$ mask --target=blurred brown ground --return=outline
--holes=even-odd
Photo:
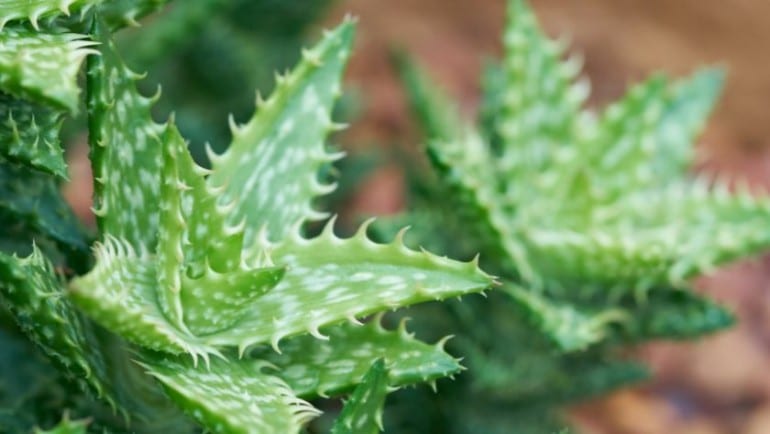
[[[699,162],[696,170],[747,178],[756,188],[770,186],[770,120],[765,106],[770,95],[770,56],[766,56],[770,35],[770,2],[759,0],[676,0],[533,0],[535,8],[548,34],[569,36],[574,50],[585,54],[585,73],[593,83],[593,105],[601,105],[618,97],[628,84],[660,69],[675,76],[685,74],[704,64],[723,64],[729,71],[725,93],[698,147]],[[638,355],[653,366],[657,377],[652,384],[621,392],[571,410],[571,418],[587,433],[649,434],[668,433],[697,434],[738,433],[755,434],[770,433],[770,360],[770,299],[766,289],[770,283],[770,260],[760,259],[733,265],[698,281],[697,287],[734,308],[741,321],[733,330],[696,342],[652,344],[638,350]],[[349,148],[377,144],[407,147],[416,145],[417,137],[387,56],[389,46],[408,48],[461,103],[470,116],[478,101],[478,80],[482,59],[499,55],[504,6],[503,0],[348,0],[340,2],[330,17],[330,23],[349,12],[360,18],[357,46],[348,75],[349,82],[364,96],[365,112],[343,138]],[[356,208],[367,213],[395,212],[403,203],[397,166],[384,169],[366,184],[367,194],[355,202]]]

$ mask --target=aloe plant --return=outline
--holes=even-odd
[[[401,56],[399,66],[427,144],[425,148],[436,177],[418,176],[413,213],[395,220],[416,222],[412,241],[459,258],[482,251],[482,266],[503,277],[503,290],[491,303],[447,304],[442,324],[457,323],[457,349],[466,355],[470,368],[468,377],[443,394],[437,419],[448,418],[446,432],[512,432],[545,432],[542,423],[554,406],[613,388],[645,376],[639,366],[617,359],[617,347],[653,339],[691,338],[731,325],[733,316],[722,307],[689,290],[691,277],[711,272],[718,265],[759,252],[770,245],[766,223],[770,215],[770,203],[765,197],[755,198],[744,187],[731,194],[724,181],[686,173],[692,157],[692,147],[719,93],[724,74],[716,69],[702,69],[686,79],[669,80],[660,73],[633,87],[617,102],[598,112],[584,108],[590,85],[580,74],[580,60],[565,56],[565,44],[547,38],[524,0],[509,0],[502,61],[487,68],[478,128],[464,121],[449,97],[413,63]],[[387,223],[380,225],[380,231],[388,233]]]
[[[4,185],[1,204],[2,219],[20,227],[3,236],[4,253],[0,253],[0,301],[16,325],[8,340],[15,343],[23,333],[48,358],[40,362],[54,373],[50,387],[13,401],[11,391],[0,387],[0,415],[17,413],[23,422],[0,427],[28,431],[34,425],[47,430],[68,414],[53,432],[83,432],[85,418],[91,431],[193,432],[202,427],[211,432],[295,433],[320,413],[306,399],[335,396],[354,390],[333,432],[377,432],[382,426],[380,414],[385,394],[398,386],[429,381],[458,372],[461,365],[443,350],[445,338],[429,346],[404,330],[385,330],[373,314],[413,304],[483,291],[495,282],[472,261],[464,263],[405,248],[402,233],[389,243],[376,244],[367,237],[367,223],[351,238],[338,238],[332,218],[318,236],[306,238],[304,224],[328,218],[312,202],[335,189],[334,183],[318,177],[323,168],[343,155],[325,147],[325,137],[343,126],[332,121],[331,110],[341,91],[341,75],[350,53],[355,24],[350,18],[302,53],[302,59],[292,71],[280,76],[269,98],[257,97],[257,110],[244,126],[231,121],[232,143],[223,154],[210,153],[211,169],[196,165],[172,119],[156,124],[150,114],[157,97],[143,97],[135,88],[141,76],[128,69],[113,42],[112,32],[159,7],[155,1],[10,3],[0,11],[4,47],[17,47],[0,51],[0,86],[9,121],[2,126]],[[57,138],[60,118],[78,112],[80,97],[77,75],[86,56],[86,102],[98,232],[92,256],[71,254],[92,241],[55,191],[64,164]],[[38,177],[45,181],[32,200],[21,191]],[[64,390],[57,409],[47,409],[50,394]]]

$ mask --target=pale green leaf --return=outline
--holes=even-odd
[[[459,361],[443,351],[444,339],[433,345],[422,343],[407,332],[403,322],[397,331],[384,330],[378,317],[362,325],[346,323],[325,328],[321,331],[329,337],[328,342],[309,335],[302,335],[290,338],[281,344],[281,354],[270,348],[261,348],[250,353],[251,357],[266,360],[280,369],[277,375],[284,379],[298,396],[307,397],[334,395],[349,390],[359,383],[375,359],[382,358],[389,372],[390,385],[398,386],[430,381],[459,372],[461,368]]]
[[[93,42],[88,40],[82,35],[67,33],[58,34],[35,32],[18,29],[7,28],[0,31],[0,89],[17,97],[44,104],[49,104],[61,109],[76,112],[78,107],[79,89],[76,80],[81,63],[89,53],[94,53]]]
[[[139,95],[135,83],[140,77],[126,68],[102,26],[98,25],[95,32],[100,42],[100,56],[90,56],[88,62],[88,86],[89,136],[92,152],[91,158],[95,180],[95,202],[94,209],[101,232],[128,241],[135,249],[147,252],[153,251],[157,241],[159,215],[156,207],[147,204],[160,204],[161,169],[163,162],[161,138],[164,126],[152,122],[151,107],[154,100]]]
[[[246,434],[298,433],[303,424],[318,415],[318,411],[306,402],[294,396],[290,388],[279,378],[265,372],[266,362],[251,360],[233,360],[213,359],[208,366],[195,366],[186,358],[182,359],[153,355],[146,355],[141,358],[141,364],[162,383],[170,397],[186,412],[213,433]]]
[[[0,0],[0,30],[5,31],[4,27],[8,22],[17,21],[27,21],[31,23],[36,30],[39,26],[39,21],[56,17],[68,15],[76,11],[86,9],[100,3],[103,0]]]
[[[0,154],[9,160],[65,178],[67,174],[63,153],[58,136],[61,124],[61,113],[39,105],[16,98],[0,92]]]
[[[559,153],[558,148],[568,145],[581,107],[588,94],[587,86],[582,83],[572,85],[581,67],[577,61],[561,62],[564,47],[546,37],[540,28],[537,19],[524,0],[513,0],[508,2],[508,18],[503,39],[505,57],[502,63],[505,85],[501,99],[501,108],[495,127],[502,141],[503,152],[498,164],[502,174],[516,177],[518,183],[523,183],[554,162]]]
[[[320,327],[384,310],[426,301],[437,300],[482,291],[493,284],[493,279],[481,271],[475,262],[463,263],[435,256],[427,252],[416,252],[404,247],[400,236],[390,244],[375,244],[367,238],[365,224],[353,238],[341,239],[333,235],[333,220],[317,238],[303,239],[298,232],[272,247],[271,254],[275,262],[286,266],[286,274],[277,286],[257,300],[251,307],[242,321],[229,330],[207,337],[212,345],[237,345],[242,348],[255,344],[269,342],[277,348],[281,338],[308,332],[318,336]]]
[[[371,367],[353,393],[345,404],[341,413],[336,420],[331,432],[333,434],[375,434],[383,431],[382,416],[382,411],[388,390],[388,371],[385,367],[385,362],[379,358]]]
[[[323,184],[317,177],[318,168],[340,157],[324,149],[324,138],[337,127],[331,120],[332,105],[340,92],[340,78],[351,48],[354,26],[353,21],[347,20],[336,29],[326,34],[322,41],[314,47],[303,52],[303,59],[293,71],[278,78],[276,88],[268,100],[258,102],[257,112],[245,126],[233,128],[233,140],[229,149],[222,156],[212,156],[213,171],[209,178],[210,184],[224,190],[220,202],[236,202],[230,223],[237,224],[244,220],[246,224],[245,245],[250,246],[257,237],[257,231],[264,226],[271,240],[278,240],[289,234],[293,225],[300,221],[315,220],[325,215],[312,209],[312,199],[329,192],[334,188],[333,184]]]
[[[195,358],[200,355],[205,358],[216,350],[200,343],[193,335],[171,323],[163,314],[157,300],[157,273],[153,256],[137,252],[126,242],[109,237],[106,242],[96,246],[96,266],[87,275],[73,279],[69,286],[69,294],[79,307],[98,323],[129,341],[147,348],[174,353],[189,353]]]

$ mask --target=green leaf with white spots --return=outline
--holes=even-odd
[[[286,274],[277,286],[255,301],[241,321],[230,329],[207,337],[212,345],[237,345],[242,348],[268,341],[278,349],[278,342],[285,337],[308,332],[320,337],[319,328],[328,325],[386,310],[426,301],[439,300],[485,290],[495,281],[479,269],[475,260],[467,263],[457,262],[428,253],[410,250],[404,246],[400,235],[390,244],[375,244],[367,238],[365,225],[351,238],[341,239],[333,234],[333,220],[317,238],[305,239],[297,233],[271,247],[271,256],[275,262],[286,266]]]
[[[45,171],[63,178],[67,177],[66,165],[64,161],[63,153],[58,136],[61,124],[61,113],[57,111],[13,97],[4,93],[0,93],[0,155],[11,161],[26,165],[39,170]]]
[[[0,30],[7,31],[4,27],[7,23],[19,21],[24,22],[29,22],[35,29],[39,28],[40,20],[45,21],[60,16],[69,15],[74,12],[92,7],[94,5],[101,3],[102,0],[0,0]]]
[[[323,341],[307,334],[290,338],[281,344],[281,353],[277,353],[270,348],[254,349],[249,357],[266,360],[280,369],[277,375],[284,379],[297,395],[305,398],[334,395],[350,390],[359,383],[375,359],[382,358],[389,372],[389,385],[398,386],[430,381],[457,373],[462,369],[458,361],[443,350],[444,339],[433,345],[424,344],[406,332],[404,323],[395,331],[385,330],[380,324],[380,318],[376,317],[362,325],[347,323],[328,327],[321,331],[330,338]]]
[[[503,151],[497,164],[502,172],[515,177],[521,182],[549,166],[559,154],[558,148],[569,144],[563,140],[573,133],[580,109],[588,94],[588,86],[581,83],[574,86],[573,82],[579,71],[580,65],[577,61],[561,62],[564,47],[546,37],[539,27],[536,17],[524,0],[510,0],[508,4],[508,19],[503,36],[504,56],[502,67],[505,78],[505,85],[501,99],[500,113],[495,128],[501,139]]]
[[[136,88],[136,82],[140,77],[124,65],[102,25],[97,25],[95,30],[101,55],[88,57],[88,90],[89,138],[94,179],[94,209],[101,232],[129,242],[135,249],[150,252],[154,250],[157,240],[159,214],[156,207],[147,204],[160,204],[161,169],[163,162],[161,136],[165,127],[153,122],[151,115],[153,99],[140,96]]]
[[[199,355],[207,358],[209,353],[216,353],[216,350],[201,343],[193,335],[171,323],[163,313],[157,300],[157,289],[158,281],[154,258],[150,255],[137,252],[127,242],[108,237],[106,242],[95,247],[96,267],[86,275],[72,280],[69,285],[69,295],[82,310],[98,323],[133,343],[150,349],[174,353],[190,353],[195,359]]]
[[[0,33],[0,89],[14,96],[76,113],[78,106],[79,89],[76,79],[81,63],[89,53],[94,53],[93,42],[88,40],[82,35],[67,33],[41,33],[19,29],[5,28]]]
[[[141,364],[161,382],[170,397],[186,412],[212,432],[216,433],[239,434],[298,433],[302,425],[320,413],[309,404],[294,396],[290,388],[279,378],[266,372],[266,363],[261,361],[212,359],[208,366],[195,366],[186,358],[180,359],[148,354],[141,358]]]
[[[89,322],[84,319],[65,296],[63,280],[55,273],[54,268],[36,247],[28,258],[19,258],[0,253],[0,302],[9,310],[24,333],[43,350],[45,354],[66,372],[71,379],[105,400],[116,410],[122,410],[117,406],[116,393],[110,380],[107,364],[99,351],[93,351],[99,345]]]
[[[325,150],[324,141],[326,136],[338,127],[331,120],[332,105],[340,93],[340,78],[350,52],[355,23],[348,20],[326,35],[314,48],[303,51],[303,60],[287,75],[278,77],[276,88],[267,100],[258,102],[257,112],[245,126],[232,128],[234,137],[230,147],[222,156],[212,156],[213,171],[208,180],[211,185],[223,189],[222,202],[234,201],[236,206],[231,217],[231,224],[246,223],[245,246],[249,246],[256,240],[258,231],[265,226],[270,240],[279,240],[290,234],[292,227],[299,222],[320,219],[325,215],[311,208],[313,199],[334,189],[334,184],[324,184],[317,178],[319,168],[341,156]]]
[[[385,367],[385,362],[379,358],[371,367],[348,400],[332,428],[331,434],[375,434],[383,431],[382,412],[388,390],[388,371]]]

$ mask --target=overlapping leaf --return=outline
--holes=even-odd
[[[342,157],[337,153],[330,153],[323,147],[326,135],[339,127],[330,119],[333,103],[339,95],[341,75],[350,52],[354,26],[350,19],[328,34],[315,48],[303,50],[303,60],[293,71],[283,76],[278,76],[276,89],[266,101],[258,100],[258,110],[249,122],[241,127],[233,126],[233,142],[225,154],[213,158],[213,171],[209,179],[210,184],[224,190],[220,202],[235,202],[231,223],[236,224],[243,220],[246,224],[245,246],[249,247],[256,240],[258,231],[264,226],[270,239],[277,240],[290,235],[292,227],[299,222],[318,219],[326,215],[311,208],[313,199],[334,189],[334,184],[324,184],[317,178],[320,166]]]
[[[443,340],[433,345],[422,343],[406,332],[404,324],[396,331],[384,330],[379,323],[379,317],[363,325],[344,324],[323,329],[329,340],[320,340],[308,335],[291,338],[281,345],[281,354],[269,348],[258,349],[249,355],[254,358],[263,359],[280,368],[276,375],[284,379],[296,394],[303,397],[332,395],[349,390],[361,380],[375,359],[382,358],[388,370],[390,385],[397,386],[429,381],[455,373],[460,370],[459,361],[443,351]]]
[[[52,266],[39,250],[35,249],[29,257],[21,259],[0,253],[0,300],[14,316],[18,324],[31,340],[40,346],[49,357],[63,367],[75,381],[82,382],[96,394],[106,400],[115,408],[116,404],[115,395],[102,354],[94,349],[99,347],[88,322],[83,319],[65,296],[62,279],[55,274]]]
[[[22,164],[65,178],[67,177],[66,166],[58,137],[61,116],[58,112],[0,93],[0,154],[7,159]]]
[[[349,398],[331,430],[332,434],[375,434],[383,431],[382,412],[388,385],[388,372],[382,359],[378,359],[370,368],[361,382]]]
[[[266,372],[265,362],[244,359],[239,361],[215,359],[206,367],[193,365],[187,358],[179,359],[149,354],[142,358],[142,363],[151,375],[155,376],[163,385],[171,398],[175,401],[189,414],[211,431],[217,433],[298,433],[304,423],[319,413],[310,404],[295,397],[290,388],[279,378]]]
[[[75,79],[79,68],[86,55],[93,52],[93,42],[88,40],[82,35],[66,33],[48,33],[34,32],[18,29],[6,28],[0,34],[0,89],[15,96],[73,112],[77,111],[79,90]]]

